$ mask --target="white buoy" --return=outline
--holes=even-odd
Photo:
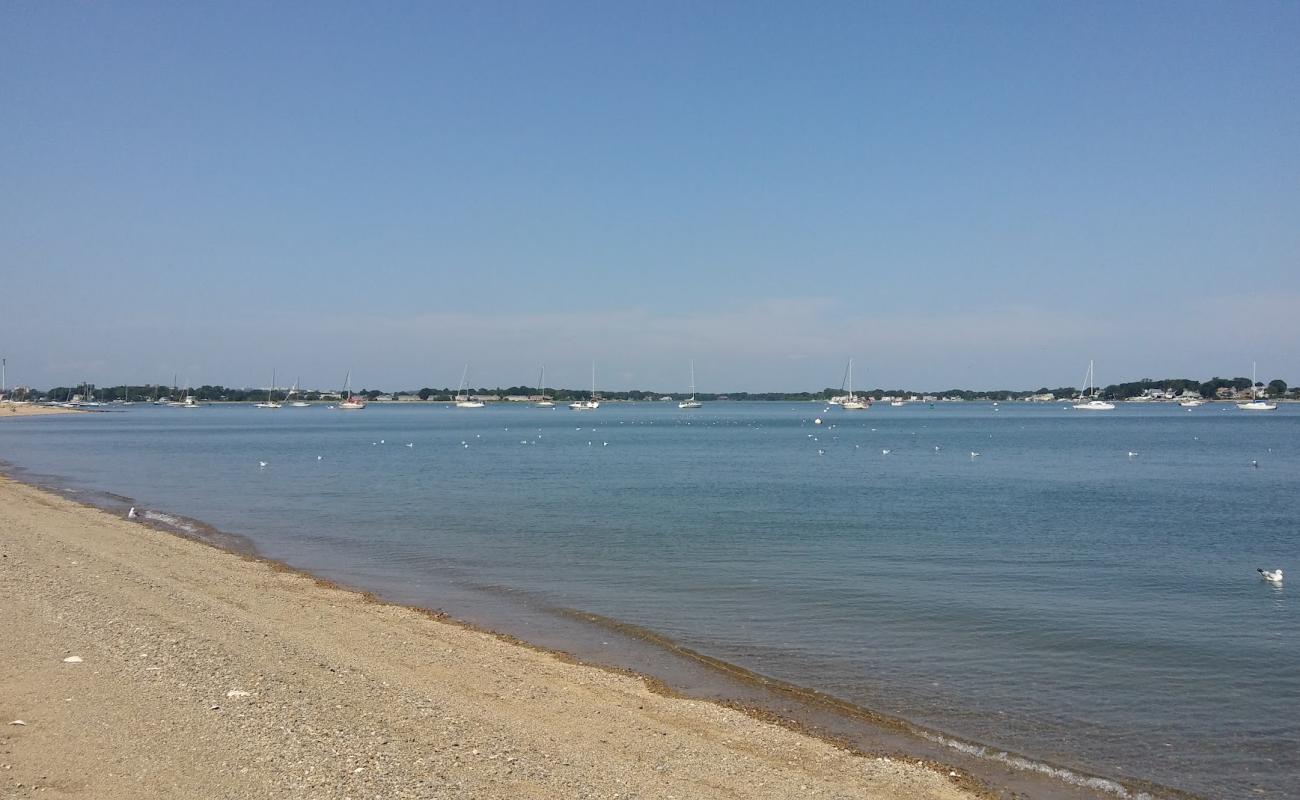
[[[817,425],[821,425],[822,423],[822,419],[820,418],[815,418],[814,420],[814,424]]]

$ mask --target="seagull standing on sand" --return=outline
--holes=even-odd
[[[136,519],[138,516],[137,511],[135,507],[131,507],[128,512],[127,517],[129,519]]]
[[[1279,568],[1271,570],[1265,570],[1260,567],[1257,571],[1263,580],[1276,584],[1281,584],[1283,581],[1283,570]]]

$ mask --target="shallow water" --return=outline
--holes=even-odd
[[[609,404],[592,413],[499,406],[480,410],[375,404],[361,412],[214,406],[195,411],[135,405],[118,413],[17,420],[0,425],[0,458],[71,486],[115,492],[249,538],[264,555],[404,600],[461,612],[481,598],[485,608],[580,609],[652,629],[711,656],[966,738],[1095,774],[1152,781],[1212,797],[1300,798],[1300,622],[1292,589],[1258,581],[1255,568],[1282,566],[1300,579],[1300,407],[1253,415],[1227,405],[1126,407],[1090,415],[1059,406],[940,404],[850,412],[811,404],[715,403],[689,413],[668,404]]]

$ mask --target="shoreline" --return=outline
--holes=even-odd
[[[715,703],[659,694],[645,678],[584,664],[450,621],[433,612],[394,606],[258,558],[242,556],[129,521],[8,478],[0,478],[5,614],[0,627],[7,645],[0,657],[0,713],[6,717],[3,732],[3,780],[15,796],[115,797],[166,796],[343,796],[356,793],[427,796],[435,787],[452,797],[670,796],[831,797],[870,793],[875,797],[959,800],[990,796],[959,775],[889,757],[866,757]]]
[[[0,419],[68,414],[84,413],[81,409],[77,409],[31,403],[7,401],[0,401]]]
[[[147,510],[141,520],[130,524],[114,516],[113,505],[135,505],[132,499],[93,490],[89,493],[109,502],[96,505],[78,491],[38,481],[45,476],[17,476],[23,469],[0,463],[0,497],[7,492],[6,482],[48,494],[121,523],[160,532],[218,553],[306,579],[319,587],[352,595],[363,602],[403,609],[439,622],[490,637],[509,647],[521,647],[573,665],[631,678],[662,697],[706,702],[826,743],[862,758],[882,757],[936,773],[975,797],[1039,797],[1066,800],[1097,797],[1146,798],[1155,797],[1186,798],[1194,795],[1136,779],[1113,779],[1059,766],[967,740],[850,703],[817,690],[774,679],[686,647],[648,629],[574,609],[549,609],[550,613],[630,639],[712,671],[727,688],[745,687],[744,691],[723,696],[701,691],[701,685],[678,687],[640,665],[619,665],[598,654],[575,652],[570,647],[529,641],[514,633],[452,617],[442,611],[393,599],[362,586],[321,576],[260,555],[251,540],[178,515]]]

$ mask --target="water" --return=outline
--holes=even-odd
[[[713,657],[981,743],[1091,774],[1145,780],[1210,797],[1300,798],[1300,622],[1293,590],[1261,583],[1255,568],[1282,566],[1300,582],[1300,406],[1254,415],[1229,406],[1139,406],[1091,415],[1056,406],[949,404],[848,412],[810,404],[716,403],[689,413],[668,404],[609,404],[592,413],[499,406],[473,411],[440,406],[372,406],[361,412],[214,406],[197,411],[137,406],[116,414],[53,417],[0,423],[0,459],[71,486],[112,491],[247,537],[267,556],[397,598],[472,616],[482,607],[539,625],[538,610],[573,608],[649,628]]]

